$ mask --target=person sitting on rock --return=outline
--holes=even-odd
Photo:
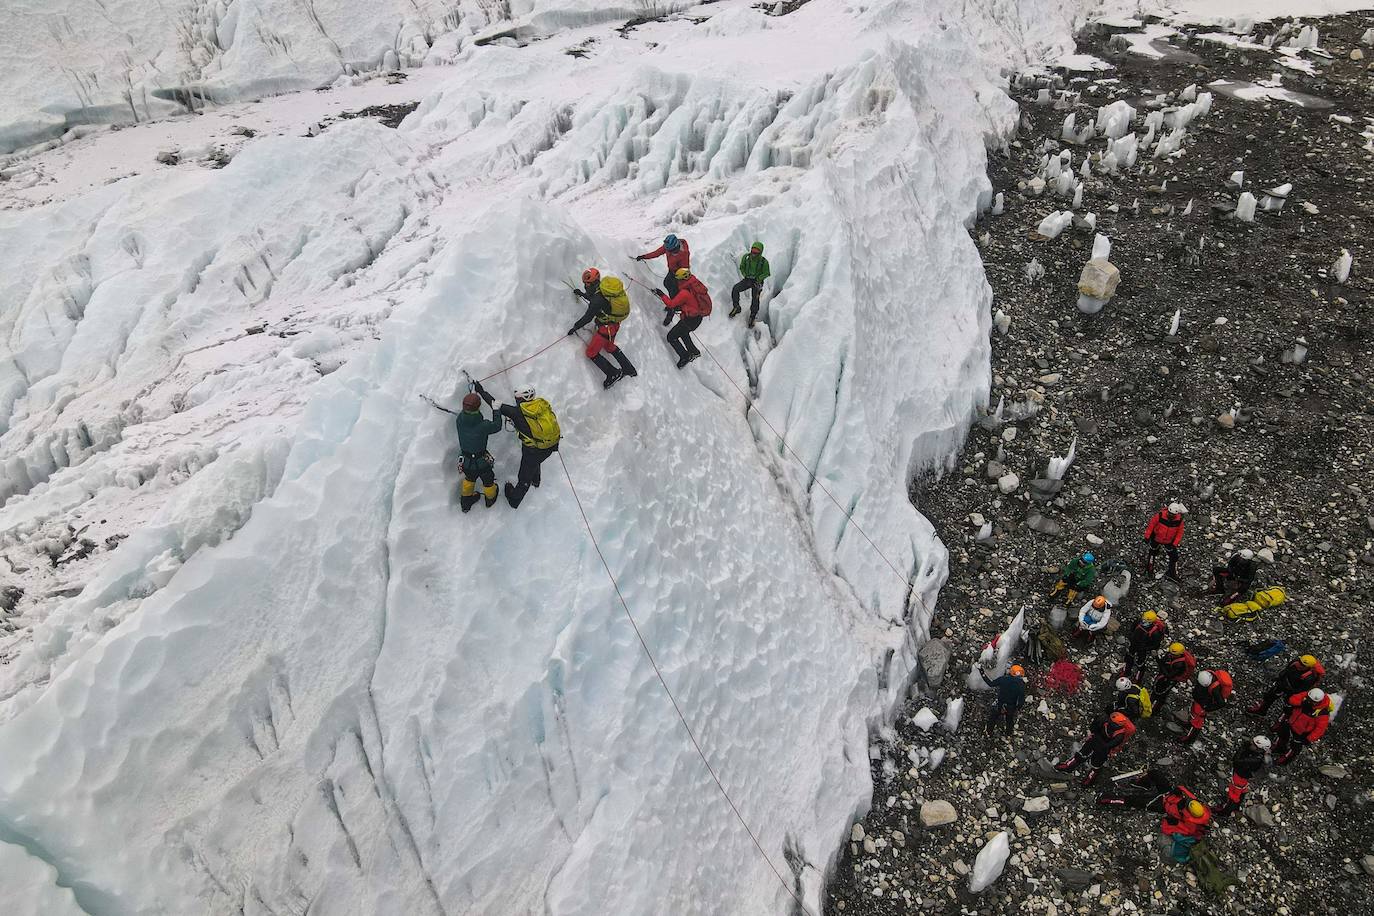
[[[1240,600],[1250,591],[1258,574],[1259,564],[1254,552],[1247,548],[1234,553],[1228,560],[1225,566],[1214,566],[1207,594],[1222,595],[1218,604],[1225,605]]]
[[[1098,595],[1081,607],[1078,616],[1078,627],[1075,636],[1089,642],[1106,629],[1111,620],[1111,606],[1104,595]]]
[[[1085,591],[1091,588],[1095,582],[1097,573],[1096,558],[1091,552],[1085,552],[1079,557],[1074,557],[1062,566],[1059,571],[1059,577],[1048,594],[1051,599],[1062,592],[1064,593],[1064,604],[1069,605],[1075,600],[1080,591]]]

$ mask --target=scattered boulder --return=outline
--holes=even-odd
[[[957,812],[950,802],[942,800],[928,800],[922,804],[919,813],[920,822],[924,827],[932,828],[953,823],[957,818]]]

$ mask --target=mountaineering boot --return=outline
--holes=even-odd
[[[499,492],[497,487],[494,483],[489,487],[484,487],[482,492],[485,499],[485,506],[489,508],[495,504],[498,498]]]
[[[637,377],[637,370],[624,353],[623,349],[618,349],[611,354],[618,363],[624,376]]]
[[[1054,765],[1054,769],[1063,772],[1069,772],[1076,768],[1080,762],[1080,757],[1076,754],[1062,762]]]
[[[740,306],[737,304],[732,307],[732,308],[728,315],[729,318],[733,318],[740,314],[742,310]]]
[[[460,496],[460,506],[463,513],[469,512],[479,499],[479,495],[473,494]]]
[[[681,354],[675,366],[679,369],[683,368],[692,360],[689,354]]]
[[[1216,818],[1226,817],[1238,810],[1239,804],[1229,800],[1213,811],[1213,816]]]
[[[1082,786],[1089,787],[1095,784],[1100,774],[1100,768],[1092,767],[1081,781]]]
[[[1190,727],[1188,731],[1176,739],[1176,743],[1186,745],[1192,743],[1201,733],[1201,728],[1194,727]]]
[[[591,359],[605,376],[603,387],[609,388],[624,375],[613,364],[604,356],[599,354]]]
[[[747,322],[747,328],[752,329],[755,325],[757,320],[752,314]]]
[[[523,485],[518,485],[507,482],[504,488],[505,495],[509,504],[513,508],[517,508],[527,492],[527,486]]]

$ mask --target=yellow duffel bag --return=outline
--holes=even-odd
[[[1280,588],[1275,587],[1259,591],[1254,596],[1253,601],[1257,603],[1263,608],[1267,608],[1283,604],[1286,600],[1286,593]]]
[[[1263,606],[1255,600],[1245,602],[1237,602],[1226,605],[1218,609],[1228,620],[1235,620],[1252,621],[1258,618]]]

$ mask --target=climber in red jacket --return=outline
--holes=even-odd
[[[1330,697],[1320,688],[1313,688],[1305,693],[1295,693],[1287,699],[1287,709],[1285,715],[1275,726],[1277,741],[1274,748],[1276,765],[1287,765],[1303,747],[1314,744],[1324,736],[1328,728],[1333,704]]]
[[[1153,571],[1155,559],[1161,548],[1168,553],[1168,566],[1165,575],[1172,581],[1178,582],[1177,566],[1178,548],[1182,541],[1185,527],[1183,516],[1187,510],[1181,502],[1174,502],[1162,507],[1151,517],[1144,534],[1144,538],[1148,546],[1147,568]]]
[[[1189,730],[1177,739],[1178,743],[1185,744],[1191,743],[1200,735],[1207,715],[1222,708],[1229,699],[1233,691],[1233,682],[1229,672],[1222,669],[1198,671],[1196,685],[1193,691],[1190,724]]]
[[[681,269],[691,269],[689,243],[670,233],[664,238],[663,243],[658,249],[634,257],[638,261],[649,260],[666,255],[667,263],[667,272],[662,283],[670,298],[678,294],[677,271]]]
[[[670,324],[674,311],[679,315],[677,324],[667,336],[668,341],[679,357],[676,367],[681,368],[701,355],[690,335],[711,312],[712,302],[709,293],[699,279],[692,275],[689,269],[684,267],[674,273],[679,287],[676,295],[670,295],[656,290],[665,306],[665,325]]]

